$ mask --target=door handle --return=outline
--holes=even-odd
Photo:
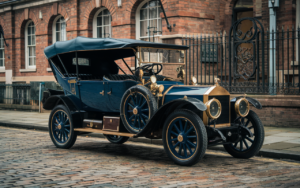
[[[100,92],[101,95],[104,95],[104,90],[101,91],[103,92]]]
[[[109,95],[111,95],[112,92],[110,91],[106,93]]]

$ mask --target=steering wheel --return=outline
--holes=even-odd
[[[151,64],[148,64],[141,67],[139,68],[143,70],[144,74],[144,76],[148,76],[155,75],[159,74],[162,70],[163,69],[163,65],[162,64],[155,63]],[[154,70],[154,69],[156,65],[156,70]]]

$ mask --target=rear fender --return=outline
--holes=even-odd
[[[60,104],[61,104],[65,105],[68,109],[72,117],[73,124],[74,128],[81,128],[82,126],[82,113],[79,108],[75,105],[74,104],[69,97],[61,95],[53,95],[55,96],[50,96],[43,105],[43,108],[47,110],[51,110],[56,106]]]
[[[191,110],[200,115],[204,111],[207,109],[206,105],[201,101],[197,99],[193,98],[188,98],[186,99],[177,99],[169,102],[165,104],[157,110],[150,120],[149,120],[147,124],[143,130],[137,134],[137,137],[141,136],[145,136],[149,134],[149,133],[153,131],[158,130],[163,126],[165,121],[169,114],[173,112],[178,109],[187,109]]]

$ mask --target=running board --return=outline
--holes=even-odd
[[[95,133],[99,133],[109,135],[114,135],[128,137],[136,137],[136,134],[128,133],[117,132],[111,131],[106,131],[98,129],[88,128],[75,128],[74,131],[85,132]]]

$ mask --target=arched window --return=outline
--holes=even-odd
[[[53,43],[55,43],[57,41],[65,41],[66,39],[66,24],[65,20],[63,16],[60,15],[58,16],[54,19],[53,26]]]
[[[26,68],[35,68],[36,64],[36,45],[35,26],[33,22],[34,21],[28,21],[25,28],[25,56]]]
[[[150,35],[152,38],[154,33],[154,36],[158,36],[162,34],[162,20],[160,16],[161,11],[162,13],[160,2],[157,0],[152,0],[150,1],[146,1],[139,6],[136,13],[136,39],[148,41]]]
[[[96,38],[103,38],[112,37],[111,30],[111,15],[109,11],[105,8],[101,8],[103,9],[98,10],[95,15],[93,21],[93,37]]]
[[[2,34],[0,34],[1,35],[0,38],[0,69],[3,69],[5,67],[5,63],[4,48],[4,39]]]

